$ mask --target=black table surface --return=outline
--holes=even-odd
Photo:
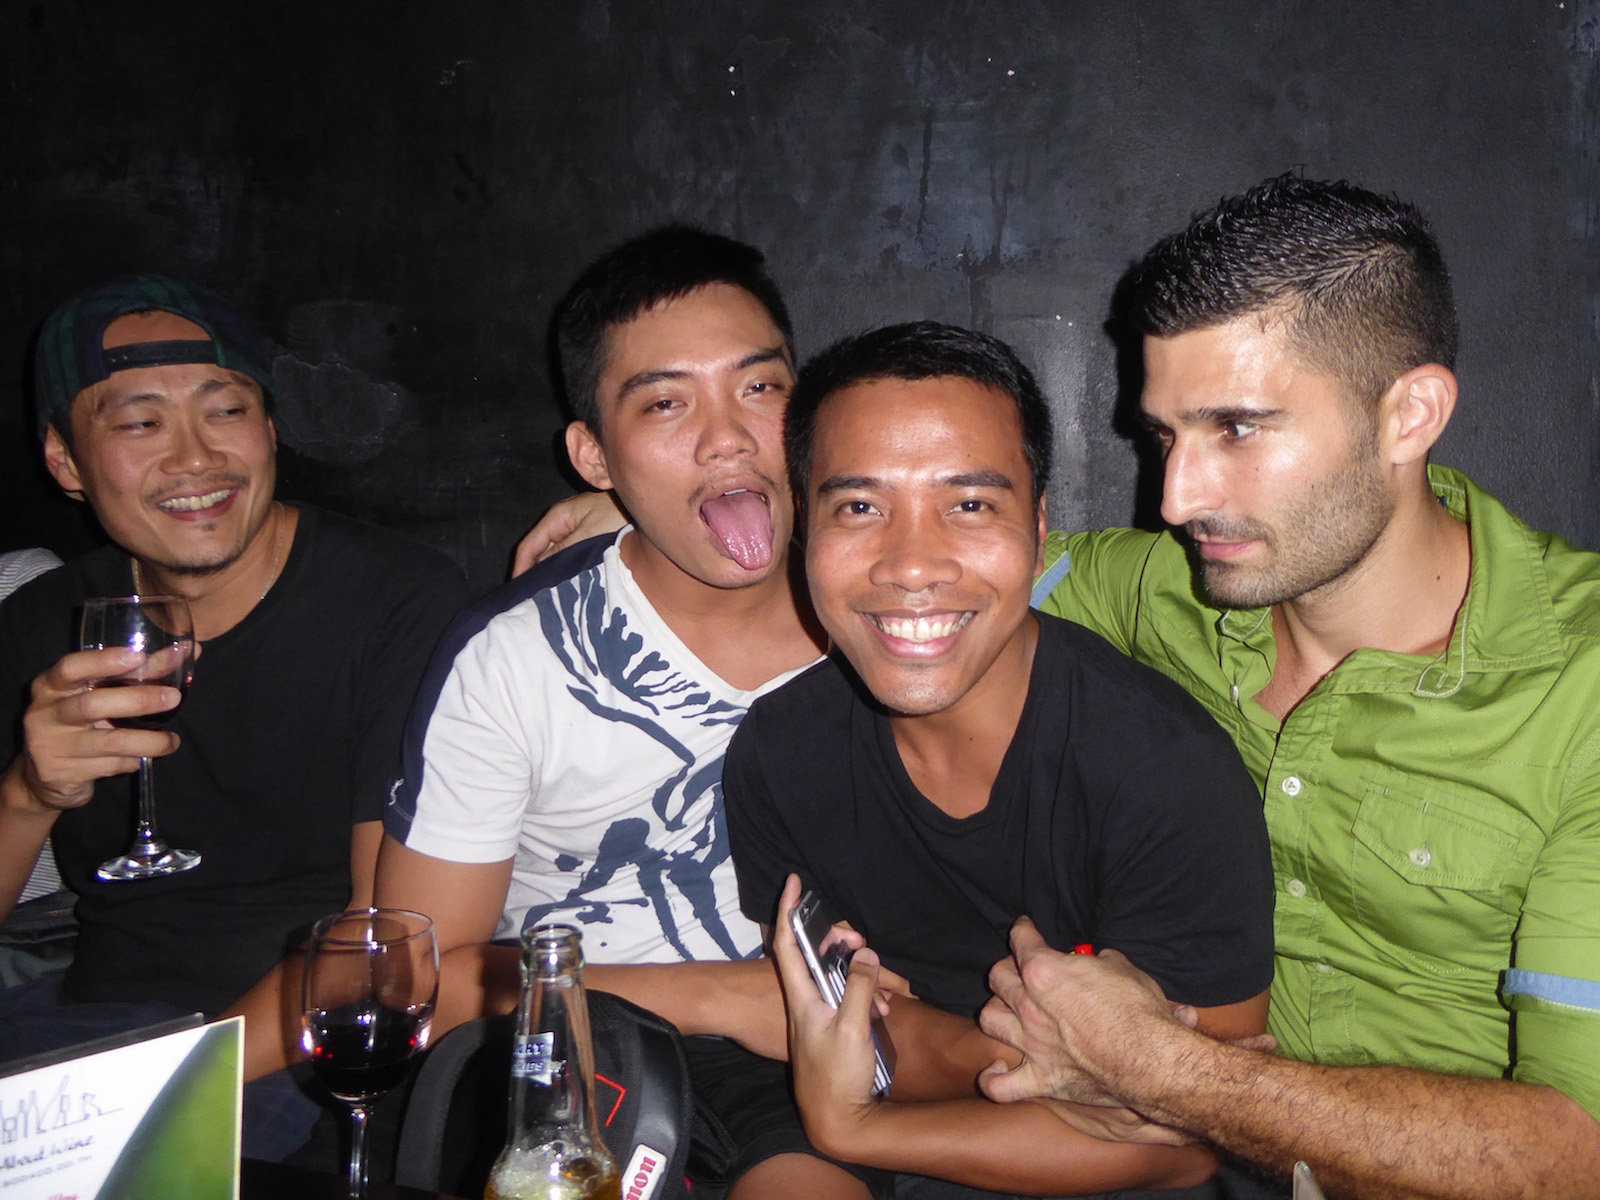
[[[242,1163],[240,1191],[241,1200],[344,1200],[347,1196],[345,1177],[304,1168],[246,1158]],[[448,1194],[398,1186],[391,1183],[372,1183],[369,1188],[369,1200],[460,1200]]]

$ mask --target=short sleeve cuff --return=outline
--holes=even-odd
[[[396,820],[392,808],[385,820],[386,831],[407,848],[432,857],[454,862],[470,864],[498,863],[514,857],[518,847],[517,838],[488,840],[461,837],[462,829],[444,831],[414,818],[408,823]]]

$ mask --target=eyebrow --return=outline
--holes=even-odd
[[[991,488],[1009,490],[1016,489],[1013,480],[1002,472],[991,470],[982,470],[974,472],[963,473],[946,477],[942,482],[944,486],[958,488]]]
[[[651,370],[637,373],[626,380],[619,389],[617,395],[618,400],[624,399],[631,393],[663,381],[680,380],[688,377],[689,372],[681,370]]]
[[[625,380],[619,388],[615,398],[620,401],[633,392],[661,382],[682,380],[690,377],[691,372],[681,369],[658,369],[639,372]],[[769,362],[780,362],[787,366],[790,361],[782,344],[752,352],[736,362],[730,370],[737,372]]]
[[[1237,421],[1258,421],[1278,415],[1284,410],[1278,408],[1233,405],[1229,406],[1209,406],[1183,410],[1176,415],[1179,422],[1185,424],[1220,424]],[[1166,423],[1157,420],[1146,413],[1140,413],[1140,421],[1145,427],[1152,430],[1166,427]]]
[[[981,470],[945,476],[938,481],[940,486],[948,488],[986,488],[1015,490],[1014,481],[1002,472],[991,470]],[[836,475],[828,478],[818,485],[817,491],[820,496],[840,491],[885,489],[889,487],[881,478],[864,475]]]
[[[883,481],[875,477],[858,475],[836,475],[828,478],[818,485],[817,491],[818,495],[826,495],[834,492],[850,490],[871,490],[883,487]]]
[[[172,398],[166,392],[137,392],[124,395],[112,396],[102,395],[98,398],[94,411],[96,416],[139,403],[170,403]],[[219,391],[234,389],[247,390],[234,379],[208,378],[193,388],[190,394],[200,397],[210,396]]]
[[[771,362],[781,362],[785,365],[789,364],[788,356],[784,346],[780,344],[766,349],[754,352],[742,359],[734,365],[734,370],[745,370],[751,367]]]
[[[160,403],[169,402],[169,397],[162,393],[154,392],[139,392],[115,396],[102,395],[96,399],[94,411],[96,416],[141,403]]]

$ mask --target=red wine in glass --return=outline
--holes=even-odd
[[[352,1131],[347,1194],[357,1198],[366,1195],[366,1130],[370,1104],[404,1079],[409,1060],[427,1044],[437,995],[438,953],[432,920],[426,915],[408,910],[367,908],[327,916],[314,925],[302,982],[303,1045],[321,1082],[350,1110]]]
[[[79,646],[80,650],[129,649],[144,654],[138,664],[123,673],[96,681],[95,687],[121,687],[139,685],[165,685],[186,692],[194,656],[193,624],[187,603],[181,597],[140,595],[124,597],[91,598],[84,602],[81,616]],[[101,863],[95,875],[103,881],[140,880],[167,876],[192,869],[201,863],[200,853],[171,846],[162,838],[156,826],[153,776],[150,759],[141,756],[137,780],[138,813],[132,845],[123,854]],[[158,729],[171,719],[172,710],[117,721],[124,728]]]
[[[350,1003],[331,1008],[306,1011],[304,1017],[314,1070],[320,1082],[337,1098],[347,1103],[371,1103],[403,1081],[410,1059],[426,1044],[433,1010],[431,1004],[396,1008],[381,1004]]]

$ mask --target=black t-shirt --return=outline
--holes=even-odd
[[[887,966],[907,977],[918,997],[950,1011],[972,1016],[988,998],[987,971],[1008,952],[1007,935],[1016,916],[1029,915],[1050,945],[1063,949],[1082,942],[1119,950],[1156,979],[1171,1000],[1207,1007],[1238,1002],[1267,989],[1272,977],[1272,881],[1261,798],[1229,739],[1182,689],[1077,625],[1039,614],[1040,633],[1026,703],[985,809],[965,819],[951,818],[918,792],[902,764],[888,720],[841,661],[829,660],[754,703],[725,757],[725,801],[743,911],[752,919],[771,925],[785,874],[793,870],[865,936]]]
[[[227,1007],[271,968],[317,917],[344,908],[350,893],[349,856],[352,824],[380,819],[389,789],[400,774],[400,737],[415,688],[438,635],[466,598],[462,573],[448,558],[384,531],[301,505],[294,543],[280,578],[240,625],[204,643],[186,699],[169,726],[183,739],[177,753],[153,760],[157,825],[171,844],[201,852],[201,866],[165,879],[107,883],[94,878],[95,867],[130,844],[135,819],[133,775],[100,780],[91,803],[60,815],[51,834],[55,857],[65,883],[78,895],[79,940],[64,987],[76,1000],[162,1000],[212,1013]],[[25,586],[0,605],[0,763],[9,763],[21,747],[20,721],[32,679],[76,646],[79,608],[86,597],[133,592],[128,554],[110,545],[87,554]]]

